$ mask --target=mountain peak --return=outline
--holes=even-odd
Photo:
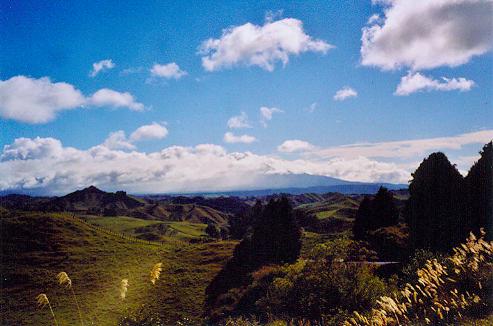
[[[100,193],[105,192],[101,190],[93,185],[90,186],[86,188],[81,190],[81,191],[86,192],[96,192]]]

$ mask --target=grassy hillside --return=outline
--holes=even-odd
[[[160,313],[165,320],[172,322],[184,317],[194,320],[200,320],[205,287],[231,253],[236,242],[226,241],[193,245],[167,236],[163,245],[139,241],[130,237],[124,238],[82,222],[66,214],[19,213],[0,211],[1,245],[1,268],[2,290],[0,295],[1,325],[50,325],[51,319],[48,308],[38,309],[35,304],[35,297],[40,293],[46,293],[50,300],[60,325],[77,325],[77,311],[68,290],[56,284],[56,274],[61,271],[67,272],[72,280],[86,324],[113,325],[128,310],[132,311],[143,305]],[[164,263],[161,278],[154,287],[149,281],[149,271],[156,262]],[[121,226],[121,231],[128,227],[156,225],[159,221],[139,221],[127,219]],[[118,287],[122,278],[130,280],[127,297],[123,302],[119,297]]]
[[[181,240],[186,241],[201,239],[205,238],[207,236],[205,232],[207,225],[200,223],[179,222],[171,221],[148,220],[123,216],[113,217],[91,216],[87,216],[83,218],[90,223],[113,231],[119,233],[123,233],[142,239],[154,241],[167,241],[170,237]]]

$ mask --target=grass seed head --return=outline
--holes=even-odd
[[[49,301],[47,295],[43,293],[40,293],[36,298],[38,305],[38,307],[43,307],[47,305],[49,305]]]
[[[150,279],[152,284],[154,285],[159,278],[162,270],[162,263],[158,263],[156,264],[155,264],[150,273]]]
[[[72,282],[67,273],[65,272],[60,272],[57,276],[58,281],[60,285],[65,285],[69,288],[71,288],[72,284]]]

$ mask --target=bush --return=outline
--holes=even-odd
[[[330,319],[335,322],[338,316],[344,315],[356,308],[370,309],[377,298],[387,291],[386,285],[381,279],[374,275],[372,267],[361,263],[348,263],[344,262],[347,257],[353,254],[351,247],[354,243],[349,240],[337,240],[317,247],[308,259],[300,259],[296,263],[284,266],[282,270],[284,276],[274,278],[263,298],[257,301],[258,310],[263,312],[267,315],[287,320],[292,319],[316,322]]]

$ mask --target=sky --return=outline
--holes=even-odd
[[[133,192],[174,192],[232,190],[255,186],[256,177],[268,174],[302,173],[329,176],[353,181],[407,183],[423,158],[435,151],[443,151],[464,175],[471,167],[483,145],[493,138],[493,0],[448,0],[299,1],[225,2],[199,1],[79,1],[5,1],[0,4],[0,191],[34,191],[49,194],[63,193],[93,184],[109,190],[123,189]]]

